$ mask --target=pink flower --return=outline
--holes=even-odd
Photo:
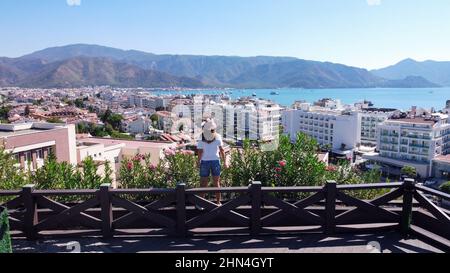
[[[282,167],[285,167],[287,164],[288,163],[284,160],[277,163]]]
[[[337,168],[333,166],[328,166],[327,165],[326,170],[329,171],[333,172],[337,170]]]
[[[153,171],[156,170],[157,166],[153,164],[150,164],[149,167],[149,169]]]
[[[130,172],[131,171],[133,167],[133,163],[132,162],[128,162],[127,164],[127,168]]]
[[[278,173],[282,171],[282,169],[278,167],[274,169],[276,170],[275,171]]]
[[[184,155],[193,155],[196,154],[192,151],[187,150],[183,150],[182,153]]]
[[[165,149],[164,151],[165,155],[169,157],[169,156],[173,156],[177,153],[172,149]]]

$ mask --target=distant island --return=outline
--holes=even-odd
[[[115,87],[172,88],[312,88],[374,88],[378,87],[409,88],[437,87],[450,84],[450,67],[447,72],[447,80],[433,81],[419,73],[387,73],[393,69],[370,71],[365,69],[327,62],[319,62],[287,57],[270,57],[266,56],[248,57],[177,55],[159,55],[133,50],[124,50],[96,45],[77,44],[60,47],[49,48],[17,58],[0,57],[0,86],[10,86],[44,88],[63,88],[106,85]]]

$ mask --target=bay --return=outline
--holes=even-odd
[[[437,110],[443,109],[450,98],[450,87],[442,88],[385,88],[363,89],[297,89],[293,88],[279,89],[241,89],[221,90],[217,89],[203,90],[191,90],[179,92],[171,91],[157,91],[152,93],[159,95],[178,93],[179,94],[219,94],[226,93],[233,99],[251,96],[255,93],[257,97],[271,100],[285,106],[291,106],[296,100],[304,100],[308,102],[313,102],[323,98],[339,99],[346,104],[353,104],[365,100],[371,101],[375,107],[395,108],[402,110],[407,110],[414,106],[426,108],[430,108],[434,107]],[[271,95],[275,91],[280,95]]]

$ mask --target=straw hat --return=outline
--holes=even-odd
[[[215,140],[214,139],[216,138],[216,132],[217,126],[213,119],[208,119],[203,126],[203,135],[206,140],[206,141],[210,142]]]

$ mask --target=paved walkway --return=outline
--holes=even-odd
[[[386,233],[358,235],[348,234],[329,237],[317,234],[270,236],[261,236],[256,239],[245,236],[230,236],[198,237],[182,239],[175,238],[139,236],[117,237],[106,241],[100,238],[64,239],[44,240],[33,242],[22,240],[13,240],[13,248],[16,253],[53,253],[70,252],[103,253],[166,253],[170,252],[183,253],[191,252],[198,253],[208,252],[231,253],[372,253],[443,253],[441,250],[415,238],[404,239],[397,232],[384,232]]]

